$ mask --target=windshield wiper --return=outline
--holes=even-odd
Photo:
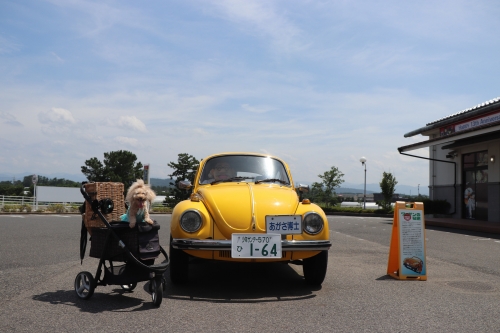
[[[209,184],[214,185],[221,182],[229,182],[237,180],[239,180],[254,179],[254,177],[244,177],[238,176],[236,177],[232,177],[227,179],[221,180],[215,180]]]
[[[256,181],[255,184],[259,184],[265,182],[278,182],[285,185],[289,185],[289,183],[280,179],[275,179],[276,178],[272,179],[265,179]]]

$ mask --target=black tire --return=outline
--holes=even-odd
[[[133,283],[125,285],[121,285],[121,288],[126,291],[131,292],[136,288],[137,284],[136,282]]]
[[[163,282],[161,278],[159,279],[155,278],[155,279],[150,280],[150,285],[152,290],[151,294],[153,303],[154,306],[159,307],[161,304],[163,296]]]
[[[172,236],[170,239],[170,244],[169,249],[170,253],[169,257],[170,261],[170,279],[173,284],[183,284],[188,282],[189,272],[189,257],[184,251],[172,248]]]
[[[95,289],[95,281],[91,273],[86,271],[78,273],[75,279],[74,285],[75,291],[77,295],[80,299],[86,300],[90,298],[93,294]]]
[[[166,282],[167,282],[165,277],[162,275],[161,281],[162,280],[163,291],[167,290],[166,289]]]
[[[321,286],[325,278],[327,270],[328,260],[328,251],[325,250],[314,256],[303,260],[303,267],[304,277],[307,284],[315,286]]]

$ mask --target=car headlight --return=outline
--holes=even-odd
[[[194,210],[189,210],[185,212],[181,215],[180,221],[180,225],[183,230],[190,233],[198,231],[201,227],[202,223],[202,217],[200,213],[198,211]]]
[[[303,222],[303,230],[307,233],[313,235],[317,234],[322,231],[322,230],[324,226],[324,222],[321,216],[318,214],[314,212],[310,212],[305,214]]]

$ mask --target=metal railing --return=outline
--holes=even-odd
[[[63,211],[67,212],[78,211],[78,207],[82,204],[77,202],[37,202],[36,197],[18,196],[14,196],[0,195],[0,211],[7,212],[25,212],[39,211],[54,210]]]
[[[35,204],[35,197],[17,196],[12,196],[0,195],[0,207],[3,207],[2,208],[6,205],[27,205],[34,206]]]
[[[0,195],[0,211],[9,212],[20,212],[25,211],[29,212],[34,211],[42,211],[54,209],[63,210],[67,212],[77,212],[79,206],[83,203],[63,202],[36,202],[36,197],[18,196],[14,196]],[[151,210],[153,211],[157,208],[162,208],[164,209],[168,207],[164,202],[156,202],[152,205]]]

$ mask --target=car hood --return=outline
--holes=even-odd
[[[284,187],[272,184],[234,183],[224,183],[202,188],[198,192],[222,234],[228,239],[230,238],[232,233],[248,233],[266,231],[265,219],[265,215],[287,215],[294,214],[297,208],[298,202],[298,197],[296,193],[292,188]],[[255,220],[255,230],[253,229],[254,225]]]

